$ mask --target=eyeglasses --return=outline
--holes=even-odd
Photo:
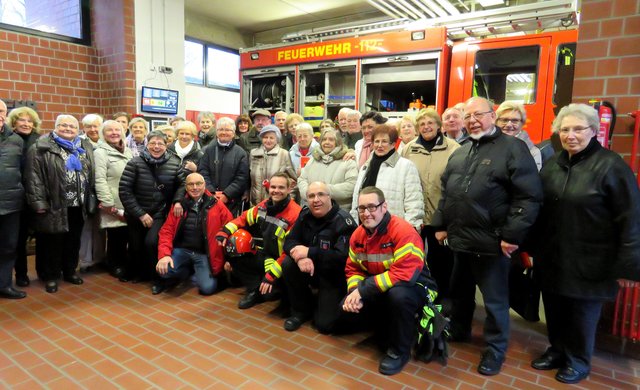
[[[204,185],[206,183],[204,182],[193,182],[191,183],[186,183],[186,187],[199,187]]]
[[[357,207],[357,211],[359,214],[363,214],[365,211],[365,210],[370,212],[371,213],[375,212],[384,202],[384,201],[376,205],[372,205],[360,206]]]
[[[320,192],[319,192],[317,193],[308,194],[307,197],[308,200],[312,200],[318,198],[320,198],[325,197],[330,195],[328,193]]]
[[[165,147],[166,145],[166,143],[164,142],[148,142],[148,146],[160,146]]]
[[[563,134],[567,134],[572,131],[576,134],[582,134],[591,129],[591,127],[589,126],[585,127],[577,126],[579,127],[575,127],[571,128],[571,127],[560,128],[559,132]]]
[[[66,128],[75,129],[78,127],[72,124],[62,123],[61,123],[57,125],[59,126],[57,127]]]
[[[482,112],[477,112],[472,114],[468,114],[463,117],[463,120],[466,122],[470,121],[471,117],[472,117],[478,121],[480,121],[485,115],[490,113],[494,111],[488,110],[490,111]]]
[[[508,123],[517,124],[521,122],[521,119],[505,118],[501,118],[497,119],[497,122],[501,124],[506,124]]]
[[[388,139],[377,139],[373,141],[374,146],[375,145],[386,145],[390,144],[390,140]]]

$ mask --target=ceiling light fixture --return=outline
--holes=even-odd
[[[504,1],[502,0],[478,0],[478,3],[484,8],[499,5],[504,5]]]

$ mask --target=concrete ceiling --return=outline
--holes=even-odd
[[[192,12],[233,27],[245,33],[255,34],[266,31],[280,29],[312,23],[319,24],[326,20],[326,25],[332,25],[337,20],[362,20],[386,17],[384,14],[364,0],[230,0],[185,0],[185,7],[188,12]]]

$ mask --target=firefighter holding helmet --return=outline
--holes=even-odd
[[[264,295],[271,293],[273,289],[273,285],[282,275],[281,263],[284,258],[283,246],[286,235],[299,215],[301,208],[290,196],[291,189],[289,176],[283,173],[276,173],[270,179],[268,184],[269,198],[259,203],[225,225],[216,237],[220,246],[224,246],[227,257],[225,269],[232,272],[246,288],[246,293],[237,306],[241,309],[248,309],[264,301]],[[253,239],[250,233],[245,230],[253,232]]]

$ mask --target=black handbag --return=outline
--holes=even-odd
[[[509,277],[509,301],[510,307],[524,319],[531,322],[538,322],[540,319],[539,315],[540,295],[540,287],[534,279],[534,268],[524,268],[519,262],[512,262]]]

